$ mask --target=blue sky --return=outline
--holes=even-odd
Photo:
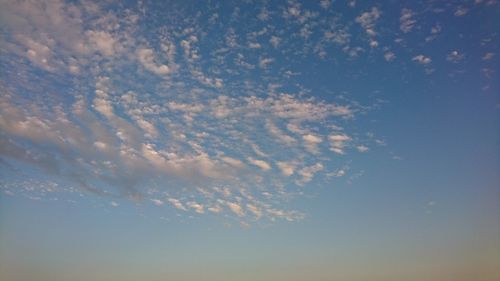
[[[500,259],[499,98],[498,60],[499,52],[500,9],[498,0],[454,1],[105,1],[1,1],[0,22],[0,280],[188,280],[462,280],[498,280]]]

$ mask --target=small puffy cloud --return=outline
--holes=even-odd
[[[185,112],[196,113],[201,112],[204,108],[205,107],[201,104],[190,104],[180,103],[173,101],[172,101],[167,104],[168,108],[174,111],[181,111]]]
[[[318,145],[323,142],[323,139],[321,137],[311,134],[307,134],[302,136],[304,143],[305,148],[310,152],[314,154],[318,154],[319,152],[319,150]]]
[[[338,154],[344,154],[344,150],[346,143],[347,142],[351,140],[352,139],[348,136],[344,134],[333,134],[328,136],[328,140],[330,141],[330,150]]]
[[[251,42],[248,44],[248,47],[251,49],[260,49],[262,47],[259,43]]]
[[[267,68],[269,64],[270,64],[275,60],[272,58],[261,58],[259,61],[259,67],[263,69]]]
[[[115,54],[118,42],[113,36],[113,35],[108,32],[100,30],[90,30],[85,33],[90,44],[93,48],[95,50],[106,56],[112,56]]]
[[[251,157],[248,157],[247,159],[249,163],[250,163],[258,167],[264,171],[267,171],[271,169],[271,166],[266,162],[262,160],[255,159]]]
[[[299,170],[298,173],[302,178],[296,182],[300,185],[304,184],[312,180],[312,179],[316,173],[322,171],[324,168],[324,166],[320,163],[313,164],[315,165],[305,167]]]
[[[221,157],[221,160],[230,165],[236,168],[237,168],[241,169],[245,167],[245,164],[241,161],[238,159],[236,159],[231,157],[223,156],[225,157]]]
[[[287,145],[291,145],[295,143],[296,139],[288,135],[276,126],[272,121],[268,120],[267,120],[266,124],[266,128],[272,136],[274,136],[278,141],[283,143]]]
[[[140,63],[144,66],[144,68],[158,75],[164,75],[168,74],[173,70],[168,66],[163,64],[159,64],[155,63],[156,59],[154,55],[154,50],[149,48],[141,48],[136,51],[137,58]]]
[[[463,60],[465,56],[461,53],[456,50],[453,50],[447,55],[446,60],[450,62],[457,63]]]
[[[190,201],[186,203],[187,206],[192,209],[197,213],[202,214],[204,213],[204,206],[198,203],[193,201]]]
[[[386,52],[384,55],[384,59],[389,62],[394,60],[396,57],[396,55],[392,52],[388,51],[390,52]]]
[[[366,33],[370,36],[375,36],[376,34],[375,29],[374,31],[375,25],[376,20],[381,16],[381,14],[380,10],[376,7],[372,7],[370,11],[362,13],[362,14],[355,19],[356,22],[362,26]]]
[[[249,211],[254,214],[256,220],[260,219],[262,217],[262,213],[261,209],[256,206],[252,204],[247,204],[246,206]]]
[[[219,213],[223,211],[222,207],[220,205],[217,205],[209,207],[208,206],[207,210],[213,213]]]
[[[469,10],[467,8],[460,6],[455,10],[454,14],[456,17],[460,17],[465,15],[467,14]]]
[[[366,152],[370,149],[368,147],[363,145],[360,145],[355,148],[360,152]]]
[[[164,204],[164,202],[162,200],[158,199],[151,199],[152,203],[157,206],[160,206]]]
[[[96,141],[95,143],[94,141],[94,146],[98,149],[102,151],[106,151],[108,149],[108,145],[105,143],[100,141]]]
[[[332,4],[331,0],[321,0],[320,2],[320,6],[324,9],[328,9],[331,5]]]
[[[281,41],[281,39],[280,38],[276,36],[272,36],[269,41],[274,48],[277,48],[279,45]]]
[[[417,63],[422,65],[426,65],[431,63],[432,62],[431,58],[427,57],[423,55],[418,55],[414,57],[413,56],[412,60]]]
[[[171,204],[176,208],[180,210],[187,211],[186,207],[177,199],[173,198],[169,198],[168,201]]]
[[[226,206],[229,207],[230,210],[238,216],[241,217],[245,216],[245,212],[243,210],[242,206],[235,202],[232,202],[226,201]]]
[[[416,22],[413,17],[414,17],[414,13],[412,10],[405,8],[401,11],[400,22],[400,30],[406,33],[410,32],[413,28]]]
[[[294,174],[295,166],[293,163],[278,161],[276,164],[281,171],[282,175],[287,176],[287,177],[290,176]]]
[[[322,142],[324,140],[321,137],[313,135],[314,134],[308,134],[303,136],[303,140],[308,143],[313,144],[318,144]]]
[[[485,54],[484,55],[482,58],[482,60],[487,61],[487,60],[491,60],[494,56],[495,54],[491,52],[489,52]]]

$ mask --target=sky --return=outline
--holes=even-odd
[[[113,280],[322,281],[406,280],[411,281],[500,281],[500,105],[499,60],[500,2],[496,0],[454,1],[124,1],[0,0],[0,247],[0,279],[6,281]]]

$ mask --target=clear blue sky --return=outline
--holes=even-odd
[[[496,0],[456,1],[102,1],[0,1],[0,279],[5,281],[120,280],[296,281],[321,280],[495,281],[500,279],[500,142],[499,59],[500,3]]]

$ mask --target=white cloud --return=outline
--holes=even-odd
[[[205,107],[201,104],[188,104],[180,103],[173,101],[172,101],[168,103],[168,108],[175,111],[181,111],[185,112],[196,113],[201,112],[204,108]]]
[[[307,150],[312,153],[314,154],[318,154],[319,152],[319,150],[318,145],[324,140],[320,137],[312,134],[305,134],[307,135],[303,135],[302,137],[305,143],[304,144]]]
[[[371,11],[362,13],[362,14],[355,19],[355,21],[361,25],[364,28],[366,33],[370,36],[375,36],[376,34],[375,29],[374,31],[375,23],[377,20],[381,15],[381,13],[377,7],[372,7]]]
[[[489,52],[485,54],[484,55],[482,58],[482,60],[486,60],[484,61],[491,60],[494,56],[495,54],[491,52]]]
[[[266,128],[272,136],[273,136],[279,141],[287,145],[291,145],[295,143],[296,139],[288,135],[276,126],[272,121],[268,120],[266,122]]]
[[[177,199],[173,198],[169,198],[168,201],[171,204],[176,208],[180,210],[187,211],[186,207]]]
[[[269,64],[270,64],[275,60],[272,58],[261,58],[259,62],[259,67],[263,69],[267,68]]]
[[[274,48],[277,48],[279,45],[281,41],[281,39],[280,38],[276,36],[272,36],[269,41]]]
[[[363,145],[360,145],[355,148],[360,152],[366,152],[370,149],[368,147]]]
[[[457,51],[458,50],[453,50],[447,55],[446,60],[450,62],[457,63],[463,60],[465,56],[464,54]]]
[[[413,56],[412,60],[419,64],[426,65],[431,63],[432,62],[431,58],[427,57],[423,55],[418,55],[414,57]]]
[[[320,6],[324,9],[328,9],[331,5],[333,3],[329,0],[321,0],[320,2]]]
[[[417,21],[413,19],[414,13],[412,10],[405,8],[401,11],[400,22],[400,30],[406,33],[410,32],[413,28],[416,22]]]
[[[158,199],[151,199],[151,201],[152,201],[154,205],[159,206],[163,205],[164,203],[162,200]]]
[[[261,218],[262,216],[262,211],[256,206],[251,204],[247,204],[246,206],[249,211],[255,215],[255,219],[257,220]]]
[[[108,32],[100,30],[88,30],[85,34],[87,37],[90,44],[93,49],[97,51],[106,56],[113,56],[116,52],[117,47],[118,43],[116,39]]]
[[[168,66],[164,64],[157,64],[153,49],[145,48],[141,48],[136,51],[137,58],[140,63],[144,66],[144,68],[158,75],[164,75],[168,74],[172,72],[172,69]]]
[[[467,8],[460,6],[455,10],[455,11],[454,15],[458,17],[459,17],[463,16],[467,14],[469,10]]]
[[[251,42],[248,44],[248,47],[251,49],[260,49],[262,47],[259,43]]]
[[[226,202],[225,201],[227,207],[228,206],[231,211],[237,215],[241,217],[245,216],[245,212],[244,212],[242,207],[238,203],[227,201]]]
[[[205,213],[204,212],[204,206],[198,203],[193,201],[190,201],[185,204],[190,208],[194,209],[195,212],[201,214]]]
[[[333,134],[328,136],[328,138],[330,142],[330,150],[338,154],[344,154],[344,150],[346,143],[347,142],[351,140],[352,139],[348,136],[344,134]]]
[[[222,208],[220,205],[216,205],[214,206],[208,207],[207,210],[213,213],[218,213],[222,212],[223,209]]]
[[[384,55],[384,59],[389,62],[394,60],[396,57],[396,55],[392,52],[388,51],[390,52],[386,52]]]
[[[312,180],[315,174],[323,170],[324,168],[324,166],[320,163],[313,164],[315,165],[305,167],[299,170],[298,173],[301,177],[302,175],[302,179],[298,180],[297,183],[297,184],[302,185]]]
[[[221,160],[230,165],[236,168],[237,168],[241,169],[245,167],[245,164],[241,161],[238,159],[233,158],[225,156],[220,158],[222,159]]]
[[[113,107],[111,102],[108,98],[108,92],[107,94],[108,89],[109,79],[108,77],[99,77],[98,81],[96,82],[96,86],[94,102],[94,106],[95,110],[107,117],[109,118],[113,117],[114,113],[113,112]]]
[[[295,166],[294,164],[287,162],[282,162],[278,161],[277,164],[278,167],[281,171],[282,175],[287,176],[287,177],[292,175],[294,174]]]
[[[271,166],[266,162],[262,160],[255,159],[251,157],[248,157],[247,159],[249,163],[250,163],[258,167],[264,171],[267,171],[271,169]]]

